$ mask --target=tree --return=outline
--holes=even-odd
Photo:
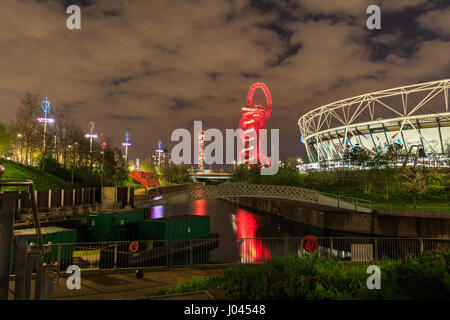
[[[33,162],[35,156],[35,152],[41,145],[43,137],[43,131],[37,120],[40,107],[39,97],[28,92],[21,100],[21,105],[16,114],[16,121],[14,124],[14,129],[15,137],[20,140],[20,144],[23,145],[23,150],[25,153],[25,163]]]
[[[123,183],[128,177],[128,171],[125,160],[122,154],[121,150],[107,146],[104,151],[104,172],[105,184],[113,185],[117,186]]]
[[[153,172],[155,176],[157,172],[156,167],[154,163],[152,158],[150,157],[146,159],[140,164],[141,170],[148,172]]]
[[[416,198],[422,196],[426,192],[427,188],[426,176],[425,173],[424,168],[413,167],[409,167],[405,169],[403,174],[404,184],[407,188],[413,199],[414,209],[416,209]]]
[[[11,132],[9,127],[0,121],[0,156],[2,155],[6,155],[10,149],[11,147]]]
[[[404,150],[402,145],[398,143],[393,143],[393,144],[388,146],[387,148],[386,155],[387,160],[391,162],[392,163],[396,164],[401,157],[405,155],[403,150]]]
[[[186,183],[191,181],[190,175],[189,172],[188,167],[184,165],[171,165],[164,163],[162,167],[161,168],[161,175],[164,180],[168,182],[177,183]]]

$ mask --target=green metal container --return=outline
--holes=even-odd
[[[71,259],[73,250],[75,246],[69,245],[76,242],[77,234],[77,229],[69,229],[57,227],[42,227],[41,230],[43,244],[46,244],[51,241],[54,245],[52,249],[52,252],[54,260],[57,260],[58,256],[58,244],[70,244],[61,247],[62,249],[59,256],[60,260],[66,260]],[[35,235],[36,233],[35,227],[28,229],[20,229],[14,231],[14,235]],[[46,253],[44,260],[48,262],[50,261],[50,253]],[[13,261],[12,266],[14,269],[15,263],[15,248],[13,248]],[[32,242],[37,244],[37,237],[29,240],[28,244]]]
[[[144,210],[134,210],[132,211],[110,212],[92,212],[87,215],[86,221],[86,225],[95,240],[99,242],[123,240],[124,239],[119,236],[125,233],[130,228],[134,227],[140,221],[144,219]]]
[[[138,232],[139,240],[185,240],[201,238],[209,236],[210,232],[210,216],[206,215],[205,216],[189,215],[181,215],[179,216],[175,216],[149,220],[143,220],[138,223]]]

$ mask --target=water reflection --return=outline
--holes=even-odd
[[[246,210],[238,208],[235,216],[233,213],[234,218],[233,229],[235,226],[237,238],[243,240],[238,240],[238,244],[240,248],[241,263],[252,263],[265,261],[270,258],[270,251],[268,250],[260,239],[256,239],[258,228],[263,225],[263,218]]]
[[[194,204],[194,210],[193,214],[196,215],[207,215],[206,204],[207,199],[201,199],[203,200],[198,200],[194,201],[193,206]]]
[[[164,205],[158,205],[160,206],[155,206],[151,207],[151,219],[156,219],[165,217],[164,216]]]

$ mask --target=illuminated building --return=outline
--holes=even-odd
[[[450,79],[423,83],[390,89],[365,94],[331,103],[312,110],[300,117],[298,124],[301,133],[300,140],[305,145],[309,160],[312,164],[321,161],[339,161],[345,158],[347,152],[363,150],[372,156],[390,149],[397,149],[408,155],[414,147],[421,150],[420,154],[424,155],[425,162],[429,162],[433,159],[448,160],[450,141],[450,119],[448,91],[450,87]]]
[[[198,135],[199,156],[198,161],[198,169],[201,171],[205,170],[204,169],[204,158],[205,140],[205,130],[201,130]]]
[[[152,159],[154,164],[158,167],[160,167],[165,164],[169,164],[170,162],[170,153],[169,153],[167,148],[164,148],[163,149],[161,140],[158,141],[158,146],[154,153],[152,155]]]

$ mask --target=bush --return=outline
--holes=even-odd
[[[275,258],[264,264],[250,266],[242,265],[235,266],[225,270],[217,276],[207,279],[193,279],[183,284],[170,288],[148,293],[147,295],[156,295],[223,288],[236,299],[251,300],[297,300],[336,299],[340,300],[361,299],[450,299],[450,277],[449,272],[450,248],[427,252],[417,257],[411,256],[399,261],[387,259],[374,263],[381,267],[381,289],[368,290],[366,283],[368,275],[366,271],[369,264],[350,264],[315,256]]]

